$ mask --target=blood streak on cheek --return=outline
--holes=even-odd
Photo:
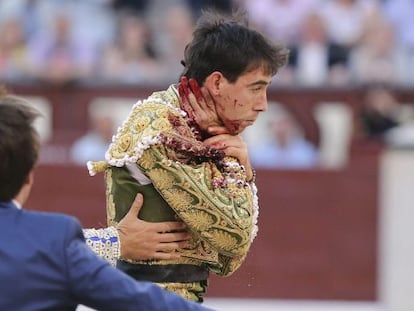
[[[244,104],[240,103],[239,102],[236,98],[234,101],[234,106],[233,104],[234,108],[238,107],[236,106],[243,107],[243,105]]]
[[[234,135],[239,133],[242,122],[243,121],[237,120],[222,119],[223,123],[226,128],[229,132],[229,133]],[[242,106],[244,105],[240,104],[238,100],[236,98],[233,102],[233,107],[230,105],[231,101],[229,96],[228,96],[224,98],[226,100],[222,103],[219,103],[218,105],[224,113],[228,111],[230,108],[230,110],[234,109],[238,106]]]

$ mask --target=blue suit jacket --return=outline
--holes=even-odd
[[[150,283],[138,282],[114,268],[108,263],[96,256],[85,243],[79,222],[74,218],[66,215],[36,212],[18,209],[12,202],[0,203],[0,310],[16,311],[27,310],[33,311],[42,310],[75,310],[78,304],[82,304],[98,310],[115,310],[119,311],[130,310],[208,310],[197,303],[189,302]]]

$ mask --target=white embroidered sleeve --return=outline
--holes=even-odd
[[[116,262],[120,256],[120,244],[118,231],[115,227],[111,226],[111,227],[100,229],[83,229],[83,233],[87,244],[98,256],[108,261],[111,265],[115,266]]]

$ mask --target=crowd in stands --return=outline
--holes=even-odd
[[[414,87],[414,1],[410,0],[167,0],[1,0],[0,5],[0,83],[20,84],[65,85],[74,83],[82,85],[147,85],[153,87],[163,87],[177,81],[183,69],[181,62],[185,46],[191,39],[193,27],[202,9],[211,8],[225,12],[241,9],[246,12],[250,24],[276,42],[286,45],[290,50],[289,63],[277,75],[270,87],[341,87],[373,85],[386,85],[390,87]],[[313,167],[321,162],[317,148],[305,139],[299,125],[287,116],[267,124],[265,132],[271,127],[273,136],[259,145],[254,138],[256,152],[252,152],[252,160],[256,166],[276,167]],[[90,157],[99,160],[110,141],[111,127],[106,120],[97,121],[91,118],[91,130],[73,144],[70,154],[71,161],[82,164]],[[378,112],[371,113],[367,107],[361,117],[362,131],[371,138],[369,130],[378,125]],[[406,128],[402,136],[399,125],[392,119],[392,141],[406,137]],[[96,148],[91,148],[91,141],[98,144]],[[251,132],[258,134],[257,130],[252,127]]]
[[[274,40],[289,46],[291,53],[289,65],[282,70],[274,85],[311,87],[360,85],[375,82],[380,82],[400,86],[412,86],[414,82],[414,2],[409,0],[215,0],[36,0],[1,0],[0,5],[0,80],[15,83],[32,83],[43,82],[55,84],[75,83],[144,84],[168,84],[177,80],[183,68],[180,63],[185,45],[190,39],[194,23],[203,8],[212,7],[225,12],[240,8],[246,11],[251,24]]]
[[[320,164],[319,153],[315,145],[304,137],[303,130],[295,118],[284,109],[280,107],[275,111],[270,111],[271,114],[263,125],[266,126],[268,136],[257,142],[252,141],[247,135],[246,139],[249,147],[249,155],[252,165],[257,168],[278,169],[282,168],[289,169],[303,169],[316,167]]]
[[[11,82],[43,82],[57,84],[74,83],[149,84],[171,83],[177,80],[182,68],[180,63],[185,45],[189,42],[196,17],[202,8],[206,7],[205,1],[115,0],[5,0],[0,2],[0,80]],[[231,10],[231,1],[216,1],[218,5],[212,4],[221,10]],[[222,5],[228,2],[228,8]]]

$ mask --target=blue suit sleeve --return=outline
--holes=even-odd
[[[122,272],[114,268],[107,262],[97,257],[85,243],[80,225],[76,220],[68,227],[65,246],[65,256],[67,276],[70,285],[70,289],[76,301],[89,307],[105,311],[120,310],[129,311],[127,310],[166,311],[186,310],[203,311],[211,310],[196,303],[188,301],[153,284],[145,282],[137,282]]]

